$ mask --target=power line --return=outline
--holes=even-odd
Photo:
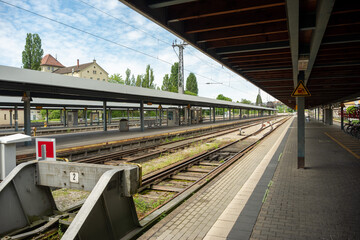
[[[159,38],[158,38],[151,34],[145,31],[144,30],[130,24],[114,16],[109,13],[102,10],[82,0],[76,0],[88,6],[89,7],[94,9],[116,20],[133,28],[144,33],[149,36],[165,44],[172,46],[171,44]],[[206,63],[206,64],[212,68],[215,68],[215,66],[207,61],[202,59],[199,57],[190,49],[191,55],[196,57],[197,58],[201,61]],[[231,76],[231,74],[223,69],[224,68],[217,68],[220,69]],[[179,57],[177,53],[175,51],[175,54]],[[216,83],[218,83],[217,81]],[[230,85],[229,86],[230,88]]]
[[[171,46],[171,43],[169,43],[159,38],[158,38],[151,34],[145,31],[144,30],[130,24],[124,21],[119,18],[112,15],[107,12],[104,11],[82,0],[76,0],[78,1],[106,15],[116,20],[133,28],[144,33],[149,36],[161,42],[170,46]]]
[[[95,34],[79,28],[73,26],[57,20],[40,14],[32,11],[13,4],[2,0],[0,0],[0,2],[13,7],[19,9],[37,16],[48,20],[59,24],[70,28],[77,31],[84,33],[93,37],[119,46],[133,51],[151,58],[156,59],[171,66],[174,64],[167,61],[149,54],[117,42],[108,39]],[[225,85],[220,82],[216,81],[211,78],[202,75],[190,70],[184,69],[184,70],[188,72],[192,72],[199,76],[214,82],[219,83],[220,83],[225,86],[227,85]],[[235,90],[242,91],[242,90],[233,87],[227,86],[227,87],[231,88]]]
[[[159,38],[158,38],[151,34],[145,31],[144,30],[130,24],[100,9],[82,0],[76,0],[78,1],[108,16],[135,29],[144,33],[155,39],[168,45],[173,46],[173,45]],[[195,54],[192,49],[190,49],[191,53],[191,55],[196,57],[197,58],[201,61],[206,63],[206,64],[212,68],[215,68],[213,64],[209,63],[209,62],[202,59]],[[231,74],[227,72],[223,69],[223,68],[220,69],[228,74]],[[179,57],[175,50],[174,50],[176,55]],[[216,83],[218,83],[217,81]]]

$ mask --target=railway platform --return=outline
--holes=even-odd
[[[223,172],[216,180],[211,182],[191,197],[184,203],[142,235],[139,239],[207,239],[211,240],[230,239],[360,239],[360,210],[358,206],[360,199],[360,180],[359,141],[342,132],[338,126],[329,126],[317,121],[306,122],[306,146],[305,169],[297,169],[297,128],[295,119],[282,126],[260,144],[237,164]]]

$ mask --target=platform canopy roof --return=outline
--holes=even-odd
[[[184,106],[217,107],[224,108],[235,108],[276,111],[276,109],[264,107],[207,98],[189,95],[131,86],[112,83],[89,79],[80,78],[64,75],[18,68],[3,66],[0,65],[0,96],[15,96],[22,97],[24,92],[30,92],[30,97],[35,98],[69,99],[76,100],[101,101],[131,103],[139,103],[143,101],[144,105],[157,104]],[[89,103],[84,103],[87,107]],[[60,100],[58,105],[61,106]]]
[[[305,106],[309,108],[349,99],[360,97],[360,1],[327,0],[198,0],[119,0],[170,31],[212,58],[248,80],[288,106],[295,107],[296,101],[291,95],[298,80],[299,69],[305,62],[304,81],[312,96],[305,99]]]

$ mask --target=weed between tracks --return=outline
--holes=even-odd
[[[229,143],[229,140],[216,140],[214,141],[205,143],[201,142],[197,143],[182,151],[170,154],[167,154],[146,162],[142,164],[142,167],[143,175],[145,175],[149,173],[160,169],[170,165],[177,162],[193,156],[197,154],[215,149],[227,143]]]
[[[162,204],[173,197],[176,194],[174,193],[164,193],[157,199],[148,199],[146,198],[146,194],[135,194],[133,197],[138,217],[141,218],[148,214],[148,213]]]
[[[90,192],[86,191],[62,188],[57,190],[52,191],[53,196],[57,206],[59,210],[63,210],[80,202],[87,198],[89,196]]]

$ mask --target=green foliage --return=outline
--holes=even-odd
[[[125,85],[131,85],[131,78],[130,80],[131,70],[128,68],[127,67],[125,74],[126,72]]]
[[[161,90],[166,91],[170,91],[171,87],[169,76],[168,74],[165,74],[164,78],[163,76],[163,81],[162,85]]]
[[[197,94],[187,90],[186,89],[184,93],[188,95],[198,96],[197,95]]]
[[[124,84],[124,80],[123,80],[121,75],[119,74],[114,74],[109,77],[109,82],[114,83]]]
[[[34,34],[28,33],[26,38],[26,42],[24,51],[22,53],[22,58],[23,68],[36,70],[40,70],[40,65],[43,53],[43,49],[41,47],[41,40],[38,34]]]
[[[133,86],[136,86],[136,82],[134,74],[132,74],[131,79],[131,84],[129,85]]]
[[[229,101],[232,102],[232,99],[224,96],[223,94],[219,94],[216,99],[221,100]]]
[[[196,96],[198,93],[198,86],[196,77],[194,73],[190,73],[186,81],[186,91],[190,92],[195,93]],[[192,95],[194,94],[189,94]]]
[[[141,75],[137,75],[135,86],[140,87],[142,86],[142,80],[143,76]]]
[[[142,79],[141,86],[145,88],[155,89],[154,82],[154,78],[153,69],[149,67],[151,66],[148,64],[146,68],[146,72]]]
[[[347,108],[346,111],[348,114],[352,114],[356,112],[358,109],[356,106],[351,106]]]
[[[290,108],[283,104],[279,105],[276,106],[276,107],[278,111],[278,113],[290,113],[294,112],[294,110]]]
[[[253,103],[249,100],[245,99],[241,99],[240,103],[248,104],[252,104]]]
[[[161,89],[164,91],[174,92],[178,92],[178,62],[175,62],[171,67],[171,72],[170,76],[167,74],[166,73],[163,79],[163,83]]]
[[[49,120],[54,119],[60,119],[60,110],[48,110],[48,112]],[[41,115],[44,120],[46,117],[46,110],[42,109],[40,112]]]
[[[261,106],[262,104],[262,99],[260,94],[258,94],[256,100],[256,104],[257,106]]]

